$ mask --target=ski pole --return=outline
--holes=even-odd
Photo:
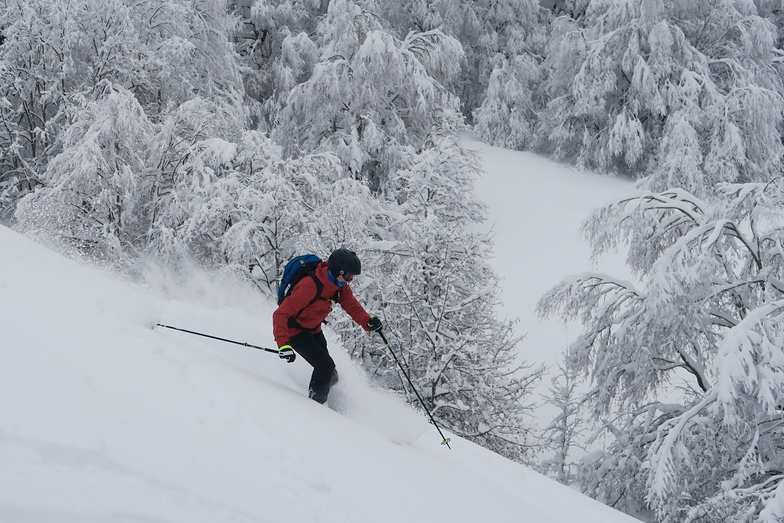
[[[157,326],[179,331],[195,335],[243,346],[256,349],[274,353],[278,354],[280,352],[276,349],[262,347],[254,345],[248,343],[240,342],[215,336],[201,333],[185,329],[162,324],[156,323]]]
[[[386,346],[392,355],[395,361],[410,385],[433,424],[437,429],[442,439],[441,445],[445,445],[451,450],[451,446],[449,445],[450,439],[445,437],[437,423],[425,404],[422,398],[398,359],[395,353],[392,349],[386,337],[382,331],[378,329],[378,332]]]

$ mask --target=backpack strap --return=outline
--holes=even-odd
[[[300,325],[297,320],[301,313],[308,307],[314,303],[320,298],[323,291],[323,284],[315,274],[316,273],[312,271],[308,271],[307,275],[313,278],[316,288],[316,293],[313,299],[310,300],[309,303],[299,310],[296,315],[289,317],[288,322],[288,326],[291,328],[297,328],[304,331],[309,330]]]

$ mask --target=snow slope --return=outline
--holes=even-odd
[[[311,368],[301,360],[289,366],[270,353],[154,327],[156,321],[259,345],[271,344],[270,304],[246,292],[228,278],[194,274],[175,283],[163,274],[151,289],[132,285],[115,276],[64,258],[6,228],[0,227],[0,502],[0,522],[113,523],[325,522],[430,522],[523,521],[531,523],[629,523],[636,520],[604,506],[530,470],[454,436],[447,450],[434,427],[395,397],[369,387],[334,338],[330,346],[342,376],[329,401],[340,413],[312,402],[304,395]],[[497,238],[500,259],[507,255]]]
[[[614,177],[582,172],[534,154],[497,148],[466,138],[464,144],[479,154],[485,172],[476,185],[476,194],[488,207],[488,218],[485,231],[493,234],[495,258],[489,262],[501,278],[503,308],[501,314],[510,319],[519,318],[518,333],[526,336],[520,347],[523,357],[531,363],[541,363],[554,368],[559,363],[561,354],[579,335],[578,326],[566,327],[556,320],[539,320],[535,313],[535,307],[541,296],[566,277],[589,271],[603,272],[634,281],[625,265],[623,253],[610,253],[592,263],[589,246],[580,235],[580,227],[591,212],[614,200],[633,193],[635,188],[631,182]]]

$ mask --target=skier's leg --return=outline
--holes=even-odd
[[[290,343],[296,352],[302,356],[314,368],[309,385],[309,397],[322,404],[326,402],[332,385],[337,382],[337,373],[334,362],[327,350],[327,344],[323,332],[312,333],[304,332],[292,338]]]

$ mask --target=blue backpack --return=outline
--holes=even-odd
[[[296,257],[287,263],[284,268],[280,283],[278,290],[278,298],[277,302],[279,306],[286,297],[290,295],[295,285],[303,278],[307,276],[312,276],[316,284],[317,290],[316,297],[310,302],[313,303],[320,296],[323,289],[323,285],[315,275],[315,271],[318,265],[322,260],[314,254],[304,254]]]

